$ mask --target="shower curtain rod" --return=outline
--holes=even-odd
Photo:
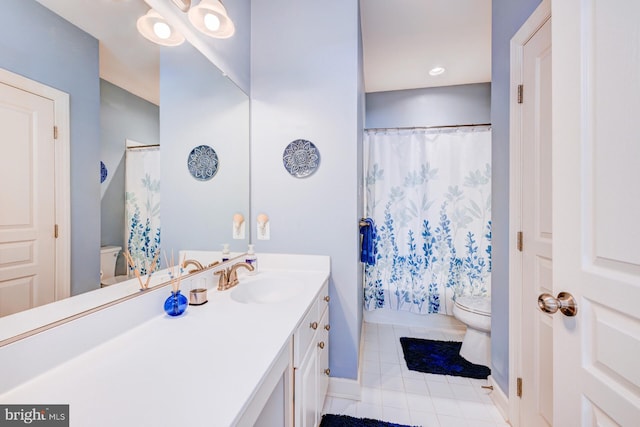
[[[364,130],[371,131],[397,130],[415,130],[434,129],[457,128],[472,127],[476,127],[491,126],[491,123],[483,123],[479,124],[472,124],[450,125],[435,126],[417,127],[399,127],[377,128],[367,128]]]
[[[160,144],[150,144],[148,145],[143,145],[129,146],[125,148],[127,149],[140,149],[149,148],[160,147]]]

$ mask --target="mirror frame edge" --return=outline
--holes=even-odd
[[[173,280],[169,280],[143,290],[139,292],[130,294],[105,303],[46,324],[41,326],[10,337],[0,341],[0,348],[24,339],[38,334],[81,318],[124,302],[166,287],[172,284]],[[214,273],[219,270],[229,266],[244,259],[246,253],[243,253],[227,261],[216,264],[184,275],[182,279],[188,278],[204,272],[210,272]],[[34,307],[35,311],[39,307]]]

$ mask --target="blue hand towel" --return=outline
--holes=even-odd
[[[365,263],[369,265],[375,265],[377,252],[376,247],[376,229],[374,221],[370,218],[365,218],[367,219],[363,219],[364,224],[360,226],[360,234],[362,234],[361,262]]]

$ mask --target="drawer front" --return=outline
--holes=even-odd
[[[312,341],[317,341],[317,337],[313,336],[320,331],[325,326],[321,322],[321,318],[326,315],[328,316],[328,312],[327,308],[329,303],[328,299],[328,281],[326,281],[319,292],[318,295],[300,324],[294,335],[294,367],[299,367],[300,362],[305,355]],[[318,342],[314,342],[315,347]]]
[[[324,314],[327,310],[329,305],[329,299],[330,299],[329,295],[328,280],[322,287],[319,293],[317,298],[318,316],[319,320]]]
[[[309,346],[312,342],[317,332],[320,328],[319,318],[317,314],[317,304],[313,304],[300,324],[294,335],[294,367],[299,367],[302,359],[306,353]]]

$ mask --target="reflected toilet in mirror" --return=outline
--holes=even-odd
[[[122,248],[118,246],[103,246],[100,250],[100,283],[101,287],[109,286],[123,281],[128,279],[127,275],[116,275],[116,266],[117,260]]]

